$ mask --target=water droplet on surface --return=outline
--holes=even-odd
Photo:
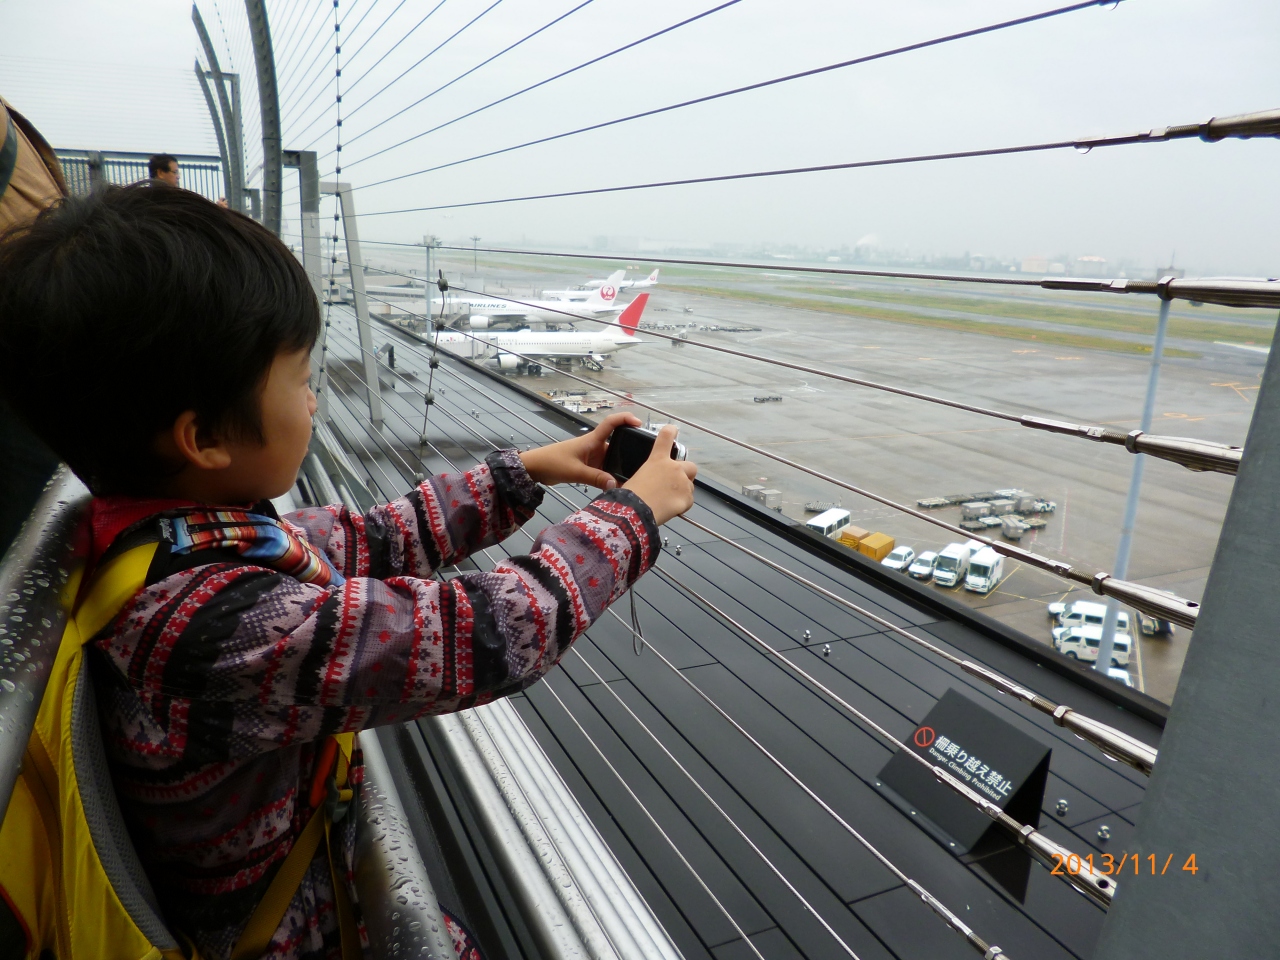
[[[0,687],[6,692],[12,693],[17,689],[14,683],[6,678],[0,678]]]

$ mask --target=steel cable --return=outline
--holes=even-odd
[[[1115,0],[1086,0],[1068,6],[947,35],[854,58],[678,102],[528,141],[366,184],[371,187],[429,173],[606,128],[738,95],[883,59],[1046,19],[1088,8],[1117,4]],[[351,166],[417,139],[413,137],[352,162]]]
[[[388,14],[361,44],[347,60],[352,61],[381,31],[391,20],[400,9],[409,0],[401,0],[397,7]],[[296,114],[290,118],[290,123],[300,120],[317,100],[323,91],[317,91],[316,95]],[[295,135],[298,140],[315,124],[316,120],[312,120]],[[441,5],[446,0],[440,0]]]
[[[817,804],[877,860],[921,898],[947,925],[960,934],[980,953],[986,956],[991,947],[954,913],[903,871],[851,825],[815,791],[771,752],[713,699],[648,641],[640,637],[668,669],[714,710],[789,779]],[[575,648],[577,656],[600,682],[605,681],[580,651]],[[610,607],[607,611],[627,629],[633,629]],[[1009,956],[1003,951],[999,951],[998,956]]]
[[[388,117],[376,123],[350,139],[347,146],[400,116],[519,46],[532,39],[553,26],[589,5],[595,0],[583,0],[578,5],[550,21],[440,86]],[[351,161],[349,166],[353,166],[368,157],[355,161]]]
[[[1152,436],[1139,431],[1129,433],[1106,426],[1084,425],[1027,414],[1014,414],[877,382],[778,358],[768,357],[725,346],[646,329],[646,334],[677,344],[686,344],[745,359],[752,360],[849,384],[865,387],[1014,423],[1027,428],[1125,447],[1131,454],[1143,453],[1180,464],[1194,470],[1210,470],[1234,476],[1242,455],[1242,449],[1214,442],[1187,438]],[[541,311],[554,313],[574,321],[590,322],[628,331],[620,322],[503,296],[504,302],[525,306]],[[459,286],[452,289],[460,292],[484,296],[483,292]],[[408,275],[385,271],[389,275],[404,277]]]
[[[1280,109],[1223,118],[1212,118],[1206,122],[1159,127],[1137,133],[973,150],[858,161],[649,182],[625,185],[526,195],[450,204],[369,212],[362,215],[368,216],[485,206],[504,203],[605,194],[675,186],[704,184],[945,160],[1041,152],[1070,148],[1086,154],[1095,148],[1198,138],[1210,143],[1227,138],[1280,137]],[[1062,280],[1062,284],[1072,284],[1071,280]],[[1230,305],[1251,305],[1237,302]]]
[[[857,604],[827,589],[785,566],[774,561],[690,518],[681,516],[682,521],[727,544],[818,594],[898,635],[1007,695],[1011,696],[1052,717],[1056,723],[1089,742],[1110,756],[1149,776],[1159,753],[1156,749],[1114,728],[1036,693],[991,669],[961,658]],[[507,414],[515,413],[499,399],[490,396]],[[638,644],[644,643],[640,634]]]
[[[1033,828],[1022,824],[945,770],[916,753],[884,727],[836,693],[709,600],[655,564],[651,569],[661,577],[750,640],[817,691],[821,693],[886,743],[929,771],[938,781],[968,801],[1010,833],[1020,843],[1028,846],[1043,864],[1046,860],[1043,851],[1059,845],[1049,841]],[[1114,893],[1115,882],[1104,876],[1094,876],[1092,868],[1086,878],[1082,869],[1078,875],[1057,874],[1100,906],[1108,906]],[[1045,844],[1039,848],[1028,844],[1035,835]]]
[[[1116,578],[1104,572],[1085,572],[1063,561],[1056,561],[1016,546],[996,541],[977,533],[968,531],[916,509],[772,452],[690,419],[566,371],[559,371],[562,375],[619,398],[734,445],[966,538],[982,543],[999,553],[1068,580],[1088,585],[1098,594],[1114,597],[1152,615],[1193,629],[1200,604],[1160,590]],[[530,363],[541,363],[538,359],[504,347],[500,351]],[[493,345],[467,331],[456,330],[460,334],[490,350]],[[370,299],[385,303],[391,302],[370,295]],[[421,315],[406,311],[411,316],[423,319]]]
[[[693,23],[738,3],[743,0],[727,0],[725,2],[650,34],[516,91],[444,122],[390,148],[399,147],[412,140],[416,140],[536,89],[654,39]],[[368,159],[377,154],[372,154],[360,160]]]
[[[394,85],[485,16],[503,2],[503,0],[494,0],[491,4],[470,20],[438,44],[431,50],[368,98],[363,101],[352,110],[350,115],[354,115],[371,103],[387,90]]]

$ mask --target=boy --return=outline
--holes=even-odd
[[[578,636],[652,564],[659,550],[657,526],[691,506],[694,465],[655,456],[620,490],[600,468],[610,432],[635,417],[615,414],[589,434],[522,454],[500,450],[467,474],[434,476],[401,499],[359,517],[333,505],[277,518],[268,501],[291,488],[308,445],[315,399],[309,388],[309,354],[321,322],[306,273],[280,241],[255,222],[185,191],[152,183],[64,201],[0,243],[0,392],[94,492],[88,523],[90,569],[140,543],[159,542],[143,588],[89,645],[107,749],[122,807],[169,924],[192,939],[203,958],[226,958],[311,814],[310,797],[326,736],[470,707],[523,689],[550,669]],[[269,944],[267,957],[339,957],[335,886],[322,844]],[[503,538],[531,517],[542,496],[538,483],[590,483],[606,491],[586,508],[542,532],[530,554],[445,582],[427,579],[433,571]],[[336,883],[349,888],[355,817],[339,822],[333,848]],[[669,450],[670,427],[654,448]],[[350,774],[359,783],[358,751]]]

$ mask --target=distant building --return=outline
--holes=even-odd
[[[1023,258],[1020,269],[1022,273],[1044,274],[1048,274],[1049,262],[1047,257],[1039,257],[1034,256]]]
[[[1087,255],[1078,257],[1072,262],[1071,272],[1073,276],[1082,277],[1095,277],[1100,278],[1110,276],[1112,272],[1107,259],[1101,256]]]

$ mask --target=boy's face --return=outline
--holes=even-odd
[[[228,488],[224,502],[234,503],[249,502],[279,496],[293,486],[299,468],[307,453],[317,400],[310,388],[310,354],[306,349],[296,353],[278,353],[269,371],[261,393],[261,419],[264,442],[260,445],[250,440],[225,443],[232,462],[222,477]]]

